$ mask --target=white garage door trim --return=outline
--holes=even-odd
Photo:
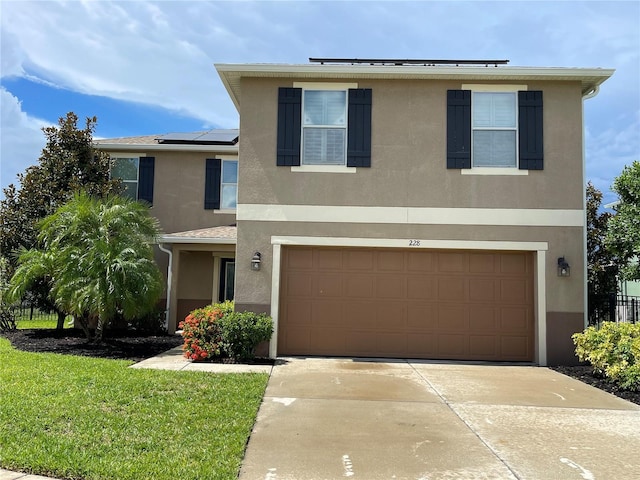
[[[452,240],[396,239],[353,238],[342,237],[271,236],[273,261],[272,278],[271,313],[274,324],[274,334],[271,339],[269,355],[274,359],[277,355],[278,321],[280,290],[281,262],[281,246],[310,246],[394,248],[438,249],[475,250],[518,251],[529,251],[536,252],[534,273],[536,334],[536,362],[543,367],[547,364],[546,333],[546,297],[545,264],[548,242],[483,241]]]

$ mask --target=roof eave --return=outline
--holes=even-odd
[[[491,81],[515,81],[536,80],[581,81],[583,95],[592,91],[614,74],[615,69],[555,67],[516,67],[418,66],[332,65],[305,64],[301,65],[285,64],[214,64],[225,87],[238,111],[240,104],[240,79],[244,77],[338,79],[441,79]]]
[[[118,150],[123,151],[141,152],[148,151],[196,151],[205,152],[228,153],[233,153],[238,154],[239,144],[231,145],[202,145],[180,144],[137,144],[115,143],[94,143],[94,148],[99,150],[112,151]]]

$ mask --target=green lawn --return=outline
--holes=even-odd
[[[36,318],[30,319],[29,311],[25,311],[23,315],[16,315],[16,325],[18,329],[54,329],[57,325],[57,314],[48,314],[44,315],[40,313],[34,317]],[[71,328],[72,325],[68,322],[72,318],[69,316],[65,319],[64,328]]]
[[[236,479],[244,451],[268,378],[266,374],[222,374],[128,369],[131,362],[49,354],[35,354],[15,350],[6,339],[0,337],[0,467],[68,479],[157,479]]]

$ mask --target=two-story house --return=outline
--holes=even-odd
[[[528,68],[464,62],[381,60],[355,61],[328,60],[303,65],[219,64],[215,66],[240,115],[239,143],[202,146],[177,142],[177,135],[142,146],[107,144],[107,151],[137,154],[141,177],[143,157],[156,156],[153,208],[166,231],[161,248],[172,253],[169,280],[169,330],[173,330],[189,308],[210,299],[219,300],[225,260],[235,259],[235,309],[270,313],[276,329],[269,346],[270,355],[320,355],[533,362],[543,365],[575,362],[571,335],[585,327],[586,285],[583,104],[614,71],[595,68]],[[237,160],[237,203],[235,213],[220,207],[207,210],[207,190],[225,191],[224,172],[211,175],[209,164]]]

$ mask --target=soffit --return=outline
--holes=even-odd
[[[240,78],[277,78],[335,80],[333,79],[372,80],[388,79],[401,80],[447,80],[480,81],[581,81],[583,95],[592,91],[614,74],[615,69],[554,67],[516,67],[420,66],[340,65],[319,65],[305,64],[301,65],[281,64],[216,64],[215,66],[238,111],[241,99]]]

